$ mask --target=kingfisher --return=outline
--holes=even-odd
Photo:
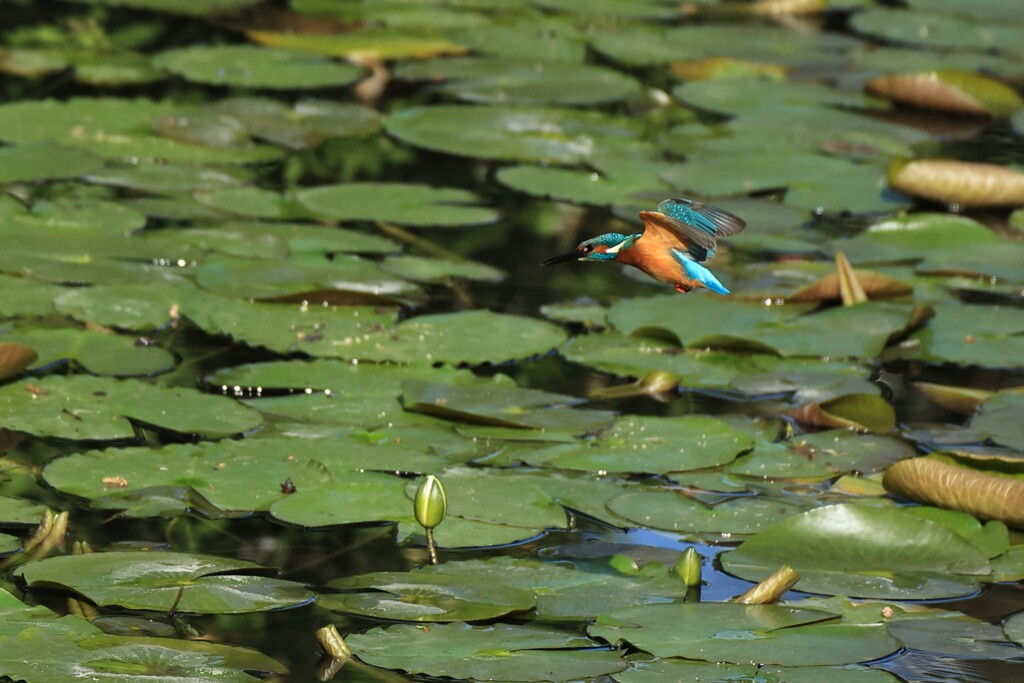
[[[718,237],[735,235],[746,227],[746,223],[738,217],[722,209],[686,198],[673,198],[660,202],[657,211],[642,211],[638,214],[644,225],[644,232],[635,234],[606,233],[580,243],[574,251],[556,256],[544,262],[544,266],[573,260],[584,261],[614,261],[636,267],[660,282],[671,284],[682,294],[697,288],[705,288],[722,295],[731,293],[708,268],[700,264],[713,256]]]

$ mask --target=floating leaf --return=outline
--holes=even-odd
[[[529,610],[535,606],[536,597],[532,590],[504,585],[482,577],[454,576],[425,573],[378,572],[329,581],[327,586],[341,592],[322,594],[318,599],[318,605],[331,610],[379,619],[424,622],[476,621],[495,618],[513,612]]]
[[[896,160],[889,166],[888,181],[897,190],[936,201],[965,207],[972,206],[1024,206],[1024,174],[1017,170],[993,164],[933,159],[912,160],[914,161]]]
[[[617,651],[596,650],[594,641],[562,631],[529,625],[494,624],[489,626],[476,626],[454,623],[431,626],[428,630],[412,625],[402,625],[373,629],[365,633],[350,635],[347,640],[354,654],[366,663],[379,667],[402,670],[414,674],[483,680],[529,681],[546,680],[566,680],[596,677],[622,670],[626,665]]]
[[[78,177],[83,176],[102,166],[103,160],[86,151],[45,142],[7,147],[0,149],[0,183],[36,181]]]
[[[588,630],[588,634],[613,642],[624,640],[645,651],[660,657],[681,657],[716,662],[744,663],[751,662],[799,666],[852,663],[876,659],[897,650],[900,646],[883,624],[859,625],[827,623],[833,616],[826,612],[767,605],[744,605],[724,603],[649,605],[618,610],[602,614]]]
[[[962,48],[970,50],[997,49],[1015,50],[1019,44],[1018,37],[1019,26],[1012,23],[988,23],[969,16],[959,16],[918,11],[909,11],[886,8],[870,8],[851,17],[851,26],[854,30],[888,42],[912,44],[933,48]]]
[[[385,128],[392,135],[406,143],[432,150],[468,157],[511,161],[579,164],[592,157],[601,141],[598,136],[629,139],[635,136],[627,121],[608,118],[593,112],[553,109],[444,105],[411,107],[390,116],[385,122]]]
[[[257,4],[259,0],[194,0],[186,4],[179,3],[174,0],[73,0],[76,2],[129,8],[194,16],[209,16],[233,13],[252,5]]]
[[[801,435],[793,438],[789,443],[768,443],[758,441],[753,452],[740,457],[727,468],[730,473],[747,476],[774,479],[825,478],[848,472],[868,473],[881,471],[892,464],[915,455],[914,448],[900,439],[872,434],[855,434],[844,428]]]
[[[895,464],[887,470],[883,483],[888,491],[906,498],[967,512],[981,519],[997,519],[1017,528],[1024,528],[1024,507],[1020,502],[1024,497],[1024,480],[995,471],[987,472],[979,468],[969,466],[954,459],[939,454],[910,459]]]
[[[490,209],[473,205],[477,199],[471,192],[450,188],[438,188],[421,185],[393,183],[351,183],[342,185],[328,185],[300,191],[296,195],[296,200],[317,216],[344,221],[383,221],[415,226],[452,226],[475,225],[494,222],[498,216]]]
[[[29,100],[0,105],[0,138],[6,142],[18,144],[53,141],[60,142],[71,142],[91,133],[115,134],[144,128],[156,116],[168,113],[173,105],[169,103],[157,103],[144,99],[92,98],[73,98],[65,101],[51,100]]]
[[[871,394],[848,394],[820,403],[807,404],[789,412],[799,422],[819,427],[846,428],[879,432],[889,432],[896,427],[896,416],[893,407],[882,397]]]
[[[469,280],[496,283],[506,278],[504,272],[490,265],[472,261],[456,261],[407,255],[387,257],[381,264],[381,269],[413,281],[443,284],[450,283],[454,280]]]
[[[138,375],[155,375],[172,369],[176,363],[174,356],[163,348],[147,345],[134,338],[86,330],[30,328],[20,329],[0,336],[4,341],[15,342],[29,346],[40,356],[32,368],[41,368],[61,362],[71,361],[93,374],[123,377]]]
[[[211,168],[172,164],[159,165],[133,165],[108,167],[88,174],[87,180],[93,183],[127,188],[138,191],[150,193],[171,193],[201,191],[211,191],[240,186],[252,178],[252,174],[245,169],[233,168]]]
[[[138,381],[124,381],[86,376],[52,376],[37,380],[11,383],[0,388],[0,405],[6,415],[0,423],[5,428],[35,435],[68,439],[111,440],[135,438],[135,430],[132,421],[185,433],[201,434],[208,437],[217,438],[240,433],[256,428],[263,422],[259,413],[224,397],[206,395],[192,389],[180,388],[164,388]]]
[[[1011,88],[996,80],[969,71],[949,70],[938,70],[919,73],[896,73],[877,77],[868,82],[867,89],[890,99],[924,108],[970,114],[1008,116],[1024,105],[1024,100]]]
[[[261,88],[294,90],[343,86],[356,81],[363,71],[354,65],[335,63],[319,57],[283,50],[268,49],[250,45],[221,45],[208,47],[194,46],[161,52],[153,58],[154,65],[182,76],[188,80],[207,84],[249,88]]]
[[[297,583],[250,574],[254,570],[263,570],[258,564],[242,560],[231,560],[189,553],[118,551],[54,557],[20,566],[15,573],[31,588],[58,588],[72,591],[99,605],[116,605],[129,609],[168,611],[177,604],[177,611],[189,613],[233,614],[291,607],[311,601],[315,595]]]
[[[746,678],[772,683],[818,683],[824,679],[834,683],[898,683],[899,679],[888,672],[863,666],[823,667],[814,666],[782,667],[768,665],[711,663],[672,658],[648,660],[630,657],[630,669],[615,675],[615,680],[621,683],[672,683],[691,680],[707,683],[729,683]]]
[[[353,472],[332,483],[309,490],[298,490],[292,494],[282,497],[270,507],[270,515],[279,520],[305,527],[316,527],[358,523],[395,521],[410,518],[412,514],[412,503],[405,493],[405,480],[398,477],[369,472]]]
[[[712,505],[707,505],[679,491],[660,491],[656,490],[624,493],[609,500],[607,504],[610,510],[622,517],[642,527],[660,529],[686,534],[753,534],[781,520],[804,511],[804,507],[775,499],[759,497],[742,497],[730,498]]]
[[[355,60],[384,60],[414,58],[425,58],[442,55],[461,55],[467,52],[465,47],[444,38],[414,35],[399,31],[366,29],[336,34],[308,34],[250,30],[246,32],[250,39],[258,43],[280,49]]]
[[[911,335],[911,339],[920,345],[917,350],[918,357],[929,361],[993,367],[1021,367],[1024,361],[1024,311],[1010,307],[970,305],[952,303],[935,305],[935,317],[930,320],[927,326]]]
[[[783,563],[793,566],[802,576],[798,587],[804,591],[877,598],[948,597],[970,594],[977,589],[977,576],[989,572],[988,561],[971,543],[943,525],[890,509],[841,504],[815,509],[783,521],[747,540],[736,549],[720,556],[726,571],[751,581],[761,581]]]
[[[498,426],[544,429],[559,431],[584,432],[602,428],[611,422],[613,415],[610,411],[572,409],[571,405],[580,401],[574,397],[512,386],[496,378],[490,382],[471,385],[432,384],[417,380],[406,381],[403,385],[402,405],[406,410],[451,419]]]
[[[525,454],[523,458],[527,463],[536,466],[593,471],[602,473],[615,472],[644,472],[660,474],[712,467],[730,462],[740,453],[752,446],[753,440],[747,435],[714,418],[698,416],[681,417],[631,417],[618,420],[612,428],[602,432],[599,437],[578,445],[559,444]]]
[[[31,346],[16,342],[2,341],[0,345],[0,380],[19,374],[37,360],[38,354]]]
[[[1005,392],[1001,392],[984,400],[978,413],[971,421],[971,427],[987,436],[996,443],[1013,448],[1019,451],[1024,451],[1024,423],[1020,420],[1024,412],[1024,392],[1011,390]]]
[[[400,67],[395,74],[397,78],[443,82],[434,89],[463,101],[474,103],[543,105],[590,106],[615,102],[640,89],[640,83],[626,75],[608,68],[581,64],[542,63],[503,59],[472,57],[473,58],[437,60]]]

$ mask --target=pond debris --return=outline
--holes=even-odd
[[[772,604],[778,602],[782,595],[792,587],[800,578],[798,572],[788,565],[783,565],[768,577],[732,601],[739,604],[754,605]]]

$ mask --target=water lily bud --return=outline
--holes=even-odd
[[[420,485],[416,493],[414,504],[414,512],[417,522],[426,529],[432,529],[440,524],[444,520],[447,510],[447,500],[444,488],[440,480],[435,475],[428,475]]]
[[[325,653],[334,659],[347,660],[352,657],[352,653],[344,639],[333,624],[321,628],[316,631],[316,637]]]
[[[701,586],[702,574],[702,559],[694,547],[690,546],[678,558],[673,568],[675,572],[684,582],[689,587]]]
[[[650,393],[658,393],[672,391],[676,390],[680,384],[680,378],[674,374],[662,371],[652,371],[644,376],[639,383],[644,390]]]

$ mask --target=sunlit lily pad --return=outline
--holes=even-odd
[[[485,680],[526,681],[584,679],[621,671],[627,665],[616,650],[595,650],[597,642],[562,631],[529,625],[496,624],[488,626],[471,626],[459,623],[423,628],[412,625],[402,625],[373,629],[365,633],[349,635],[347,642],[359,660],[378,667],[396,669],[416,674]]]
[[[801,575],[799,589],[809,592],[880,598],[900,598],[951,597],[973,593],[977,588],[978,577],[990,571],[987,560],[974,545],[943,525],[890,509],[841,504],[819,508],[785,520],[747,540],[738,548],[721,556],[725,571],[753,581],[761,581],[782,564],[793,566]]]
[[[1024,505],[1020,504],[1024,496],[1024,480],[1018,475],[1007,474],[996,469],[989,471],[977,466],[972,466],[941,454],[934,454],[904,461],[890,467],[883,482],[887,490],[903,497],[970,513],[981,519],[997,519],[1017,528],[1024,528]]]
[[[1019,451],[1024,451],[1024,423],[1021,419],[1024,414],[1024,393],[1017,391],[1007,391],[995,395],[982,402],[979,413],[971,420],[971,427],[986,435],[996,443],[1013,448]]]
[[[621,419],[610,429],[602,432],[599,437],[578,445],[559,444],[525,454],[524,459],[529,465],[600,472],[635,472],[666,473],[711,467],[728,463],[754,443],[748,435],[714,418],[698,416],[681,417],[632,417]]]
[[[439,188],[420,185],[393,183],[352,183],[341,185],[327,185],[300,191],[296,196],[296,200],[317,216],[344,221],[383,221],[415,226],[450,226],[475,225],[494,222],[498,216],[492,210],[476,205],[477,197],[470,192],[451,188]]]
[[[1002,629],[998,626],[981,621],[946,618],[935,619],[911,619],[897,621],[889,625],[890,632],[902,641],[906,647],[925,652],[931,652],[961,659],[1009,659],[1018,657],[1023,653],[1020,647],[1006,640]]]
[[[937,159],[922,159],[913,161],[895,160],[888,169],[888,181],[897,190],[939,202],[965,207],[974,206],[1024,206],[1024,173],[1001,165]]]
[[[466,48],[445,38],[411,34],[407,32],[384,29],[365,29],[336,34],[315,34],[293,33],[253,30],[247,31],[247,35],[257,43],[280,49],[341,58],[382,60],[412,58],[424,58],[442,55],[458,55],[466,53]]]
[[[889,465],[915,455],[914,448],[902,440],[887,436],[853,433],[846,429],[837,429],[801,435],[792,438],[789,443],[765,443],[758,441],[753,452],[740,457],[728,467],[728,471],[737,474],[772,479],[823,478],[846,472],[870,473],[883,471]]]
[[[261,88],[293,90],[342,86],[356,81],[363,71],[354,65],[334,63],[322,58],[301,53],[262,48],[250,45],[222,45],[209,47],[192,46],[159,53],[154,58],[154,65],[180,75],[188,80],[207,84],[249,88]]]
[[[539,105],[553,104],[574,106],[597,105],[618,101],[640,88],[640,84],[629,76],[608,68],[581,64],[539,63],[475,57],[455,60],[437,60],[400,67],[396,72],[396,77],[404,79],[444,82],[435,89],[470,103]]]
[[[574,397],[531,389],[518,388],[499,375],[490,382],[471,385],[433,384],[411,379],[403,384],[402,405],[406,410],[460,421],[499,426],[556,430],[582,433],[603,428],[611,422],[613,415],[610,411],[573,409],[572,404],[580,402]]]
[[[536,596],[532,590],[497,583],[484,577],[452,576],[422,572],[409,573],[380,572],[333,580],[326,585],[338,591],[321,595],[318,599],[319,606],[336,611],[387,620],[425,622],[475,621],[495,618],[513,612],[529,610],[535,606]]]
[[[74,98],[66,101],[50,100],[29,100],[4,104],[0,109],[0,140],[18,144],[53,141],[66,142],[76,140],[85,135],[96,132],[111,134],[144,129],[154,117],[169,112],[172,107],[170,103],[157,103],[144,99],[90,98]]]
[[[660,657],[681,657],[715,662],[722,661],[736,663],[756,662],[800,666],[853,663],[876,659],[896,651],[900,646],[883,624],[853,625],[829,623],[833,615],[825,612],[766,605],[745,605],[722,603],[699,603],[695,604],[650,605],[604,613],[588,630],[589,634],[613,642],[624,640],[645,651]]]
[[[254,570],[268,572],[255,563],[187,553],[119,551],[54,557],[23,565],[16,573],[31,589],[54,588],[72,591],[100,605],[117,605],[130,609],[169,611],[177,601],[177,610],[183,612],[226,614],[262,611],[296,606],[313,600],[314,594],[298,583],[251,574]]]
[[[729,683],[746,678],[765,683],[818,683],[824,679],[834,683],[898,683],[899,679],[885,671],[861,666],[825,667],[810,666],[796,667],[760,666],[756,664],[738,664],[710,663],[673,658],[648,660],[630,658],[630,668],[613,677],[621,683],[676,683],[683,680],[694,680],[703,683]]]
[[[161,164],[159,165],[132,165],[108,167],[88,174],[88,181],[97,184],[128,188],[137,191],[153,193],[170,193],[200,191],[209,191],[240,186],[251,178],[251,174],[244,169],[234,168],[210,168],[187,165]]]
[[[0,388],[0,403],[6,415],[0,422],[3,427],[36,435],[69,439],[110,440],[135,438],[135,430],[132,421],[184,433],[193,433],[215,438],[241,433],[258,427],[263,421],[259,413],[228,398],[206,395],[195,390],[180,387],[164,388],[138,381],[123,381],[87,376],[52,376],[36,380],[16,382]]]
[[[912,335],[911,339],[919,343],[917,354],[922,360],[969,365],[979,365],[985,367],[1020,367],[1024,360],[1024,311],[1010,307],[955,304],[936,304],[935,309],[936,315],[925,327]]]
[[[599,115],[595,112],[580,112],[571,110],[474,106],[437,105],[422,107],[412,107],[392,115],[385,122],[385,128],[392,135],[406,143],[437,151],[468,157],[514,161],[578,164],[592,157],[600,143],[599,136],[631,140],[636,135],[626,121]]]
[[[394,476],[369,472],[363,473],[353,472],[332,483],[309,490],[298,490],[292,494],[282,497],[270,507],[270,514],[278,520],[305,527],[313,527],[372,522],[386,522],[409,518],[412,514],[412,502],[405,494],[405,480]]]
[[[41,368],[68,360],[93,374],[123,377],[137,375],[153,375],[170,370],[176,363],[174,356],[163,348],[147,345],[134,338],[86,330],[62,329],[28,328],[1,335],[0,340],[25,344],[33,348],[39,356],[31,368]]]
[[[1024,100],[1012,89],[1001,82],[969,71],[949,70],[938,70],[919,73],[896,73],[877,77],[868,82],[867,86],[871,91],[894,100],[925,108],[962,113],[1001,116],[1007,116],[1024,106]]]
[[[777,499],[770,499],[762,497],[738,497],[730,498],[712,505],[707,505],[678,491],[661,491],[656,490],[624,493],[608,501],[609,509],[624,518],[643,527],[660,529],[687,534],[753,534],[781,520],[804,511],[804,507]]]

